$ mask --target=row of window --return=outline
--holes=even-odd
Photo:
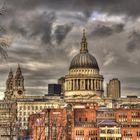
[[[76,130],[76,135],[84,135],[84,130]]]
[[[140,112],[132,112],[132,117],[140,117]]]
[[[103,137],[101,137],[100,140],[121,140],[121,138],[115,137],[110,137],[112,138],[107,137],[109,138]]]
[[[85,140],[84,137],[76,137],[76,140]],[[96,137],[91,138],[93,137],[89,138],[88,140],[98,140],[98,138]]]
[[[98,133],[97,130],[90,130],[89,132],[89,136],[97,136]],[[76,130],[76,135],[77,135],[80,136],[78,135],[83,136],[84,134],[84,130]]]
[[[120,129],[112,130],[114,129],[109,129],[107,130],[100,130],[100,133],[105,134],[121,134],[121,130]]]
[[[33,112],[29,111],[31,112],[19,112],[19,115],[17,116],[28,116],[35,113],[36,112],[31,111]]]
[[[127,122],[127,118],[121,118],[117,121],[122,122]]]
[[[81,69],[77,70],[71,70],[71,73],[76,73],[83,72],[85,74],[92,74],[90,73],[94,74],[97,74],[97,71],[93,70],[84,70],[86,69],[80,70]]]
[[[105,113],[101,112],[97,114],[97,117],[114,117],[114,113],[113,112],[111,113],[107,113],[109,112]]]
[[[97,133],[97,130],[90,130],[89,132],[89,136],[92,135],[97,135],[98,131]]]
[[[21,106],[20,105],[19,110],[39,110],[40,109],[41,110],[45,107],[41,106]]]
[[[50,105],[46,106],[48,105],[40,106],[36,106],[38,105],[34,106],[33,105],[31,106],[20,106],[19,105],[18,110],[41,110],[45,108],[54,108],[55,106],[54,105]]]
[[[125,130],[124,132],[124,136],[132,136],[133,135],[133,131],[131,130]],[[136,132],[136,136],[140,136],[140,130],[139,130],[137,131]]]

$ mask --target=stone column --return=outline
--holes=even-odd
[[[80,90],[85,90],[85,79],[83,80],[80,79]]]
[[[96,78],[94,81],[94,89],[96,90],[97,89]]]
[[[97,90],[99,90],[99,80],[97,80]]]
[[[97,80],[97,88],[99,91],[100,87],[100,82],[101,81]]]
[[[68,81],[68,90],[70,90],[70,81]]]
[[[102,80],[100,80],[100,90],[102,90]]]
[[[99,90],[99,80],[97,80],[97,90]]]
[[[65,90],[67,90],[67,81],[65,81]]]
[[[79,89],[78,80],[77,78],[76,80],[76,90],[78,90]]]
[[[73,90],[75,90],[75,79],[73,79]]]
[[[69,86],[69,90],[72,90],[72,81],[70,79]]]
[[[103,81],[102,79],[101,83],[102,91],[103,89]]]
[[[93,89],[93,79],[91,79],[90,84],[91,84],[90,87],[92,91]]]
[[[90,86],[89,80],[88,78],[87,83],[87,90],[89,90],[90,89],[89,84]]]
[[[93,79],[93,89],[95,92],[95,87],[94,83],[95,79]]]
[[[80,90],[80,79],[78,79],[78,90]]]

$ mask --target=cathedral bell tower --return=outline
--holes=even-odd
[[[7,81],[6,82],[6,88],[5,95],[5,99],[10,99],[13,94],[13,83],[14,79],[13,78],[13,73],[11,68],[10,70]]]
[[[11,69],[10,70],[7,81],[6,82],[6,88],[5,95],[5,99],[8,100],[19,98],[22,98],[24,95],[25,90],[24,87],[24,77],[23,77],[21,69],[19,65],[18,66],[15,76],[14,77],[13,73]]]
[[[19,98],[17,97],[22,97],[23,96],[25,91],[24,86],[24,77],[23,77],[21,69],[19,64],[14,78],[14,84],[13,82],[14,86],[13,90],[14,94],[14,97]]]

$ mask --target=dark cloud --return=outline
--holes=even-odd
[[[124,29],[124,24],[120,24],[122,23],[118,24],[113,24],[112,26],[108,26],[100,24],[99,24],[95,27],[91,33],[91,37],[92,36],[107,37],[113,34],[114,33],[119,33],[123,31]]]
[[[18,34],[20,34],[26,38],[33,38],[35,39],[36,37],[41,38],[41,41],[46,44],[51,44],[51,40],[52,28],[53,24],[56,19],[56,16],[54,12],[44,12],[40,14],[34,16],[35,15],[31,15],[32,17],[29,19],[28,20],[26,16],[29,16],[25,14],[25,19],[22,19],[22,17],[16,17],[16,16],[13,18],[11,23],[10,24],[10,31],[11,29],[13,33],[14,32]],[[25,23],[22,23],[23,22]]]
[[[126,26],[122,23],[118,23],[120,24],[113,24],[112,27],[115,33],[119,33],[123,31],[124,31],[124,26]]]
[[[62,1],[54,0],[26,0],[22,1],[16,0],[9,0],[8,2],[11,6],[9,7],[13,7],[17,9],[24,9],[29,10],[34,9],[37,7],[46,7],[51,9],[62,10],[83,11],[83,12],[87,11],[87,16],[89,16],[92,11],[95,10],[101,12],[105,12],[111,14],[127,14],[127,15],[136,17],[140,15],[140,7],[139,9],[140,1],[138,0],[116,0],[99,0],[101,1],[95,0],[73,0],[69,1],[61,0]]]
[[[1,38],[3,34],[6,34],[6,29],[4,27],[0,27],[0,36]]]
[[[136,50],[140,49],[140,32],[136,31],[134,31],[130,33],[129,38],[128,36],[129,42],[128,41],[127,46],[126,50],[129,52],[134,52]]]
[[[10,31],[11,29],[14,33],[21,34],[22,36],[26,36],[27,35],[27,31],[25,27],[24,27],[19,23],[16,21],[17,20],[13,18],[12,22],[11,23],[9,29],[10,27]]]
[[[72,27],[72,24],[67,24],[63,25],[59,25],[56,27],[55,34],[56,40],[58,44],[61,44],[62,42],[70,31],[71,31]]]
[[[110,36],[113,32],[111,28],[104,25],[98,25],[91,34],[91,35],[98,36]]]
[[[56,16],[54,12],[48,12],[50,13],[44,12],[41,16],[37,17],[36,21],[33,25],[32,28],[32,32],[31,36],[41,35],[42,42],[44,42],[45,44],[49,44],[47,43],[51,44],[51,40],[52,26],[55,20],[56,20]],[[34,22],[33,20],[32,22]]]
[[[7,0],[7,4],[8,10],[6,16],[3,16],[1,21],[2,23],[14,37],[13,43],[8,51],[9,54],[7,68],[6,65],[0,73],[0,77],[1,81],[5,81],[3,77],[7,76],[7,70],[10,67],[16,69],[17,63],[21,63],[23,73],[25,80],[26,89],[29,94],[42,94],[46,93],[47,84],[56,81],[61,75],[63,76],[67,73],[70,62],[74,55],[76,54],[80,47],[79,43],[81,38],[80,29],[86,28],[89,33],[87,33],[87,38],[90,52],[98,58],[97,60],[101,69],[101,73],[105,78],[109,80],[114,77],[118,77],[119,74],[127,76],[133,74],[136,76],[140,69],[139,65],[129,63],[129,59],[136,60],[138,56],[130,56],[126,51],[127,34],[132,26],[136,26],[133,19],[136,17],[135,22],[139,23],[137,19],[139,17],[140,11],[139,5],[140,1],[136,0],[73,0],[69,1],[63,0]],[[139,31],[131,34],[129,38],[130,46],[135,46],[127,49],[130,52],[138,49],[139,40]],[[139,79],[134,82],[136,86],[128,79],[124,79],[122,84],[124,88],[124,83],[129,84],[130,87],[139,87]],[[105,52],[113,52],[106,58],[106,66],[102,66],[104,62]],[[90,35],[88,36],[90,34],[94,37],[95,35],[94,42]],[[123,76],[119,77],[123,79]],[[95,18],[91,16],[95,16]]]

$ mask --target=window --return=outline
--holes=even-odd
[[[80,136],[78,135],[82,136],[81,135],[83,136],[84,134],[84,130],[76,130],[76,135]]]
[[[21,107],[20,105],[19,110],[22,110],[22,106]]]
[[[36,106],[36,110],[38,110],[38,106]]]
[[[42,106],[40,106],[40,110],[42,110]]]
[[[24,106],[24,110],[26,110],[26,106]]]
[[[30,110],[30,106],[28,106],[28,110]]]
[[[32,110],[34,110],[34,106],[32,106]]]
[[[137,133],[137,136],[140,136],[140,131],[135,132]]]
[[[132,131],[130,130],[125,130],[124,132],[124,136],[132,136]]]

